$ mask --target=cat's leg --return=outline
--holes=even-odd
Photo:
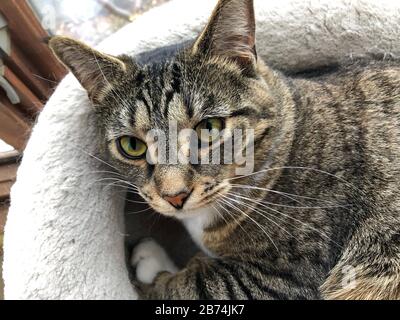
[[[140,242],[134,249],[132,253],[131,259],[131,263],[136,269],[136,279],[143,283],[148,284],[152,283],[155,278],[157,274],[163,271],[167,271],[171,273],[176,273],[178,269],[165,251],[160,245],[150,238],[147,238]]]
[[[217,272],[216,267],[209,258],[200,255],[191,259],[186,267],[178,272],[174,273],[162,270],[157,274],[152,283],[148,283],[149,278],[144,277],[138,272],[138,280],[135,284],[141,299],[187,299],[191,300],[204,299],[213,299],[246,298],[240,295],[243,293],[238,289],[235,296],[229,296],[229,294],[234,295],[234,293],[227,291],[227,287],[221,281],[216,279],[217,276],[220,277],[222,273]],[[139,262],[138,267],[141,267]]]
[[[328,278],[321,288],[324,298],[329,299],[352,300],[372,300],[381,299],[386,300],[393,299],[400,300],[400,227],[399,216],[394,209],[391,214],[380,214],[367,220],[359,230],[354,234],[341,259],[331,272]]]
[[[258,260],[256,261],[246,261],[229,258],[223,259],[207,257],[203,254],[199,254],[191,259],[185,268],[175,273],[167,272],[159,272],[151,284],[140,282],[135,283],[141,299],[162,299],[215,300],[219,299],[226,300],[240,300],[263,299],[269,300],[288,299],[320,299],[318,288],[311,288],[284,274],[282,277]]]

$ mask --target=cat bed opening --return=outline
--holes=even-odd
[[[86,93],[72,75],[68,75],[61,83],[41,113],[25,152],[11,196],[11,206],[5,230],[4,265],[5,295],[6,299],[136,299],[137,295],[131,283],[127,262],[131,246],[141,237],[155,234],[181,266],[196,250],[181,226],[166,219],[157,219],[156,214],[144,214],[146,207],[140,208],[137,199],[128,198],[129,206],[125,206],[126,192],[107,178],[108,165],[101,160],[92,110]],[[396,56],[400,53],[398,17],[400,13],[400,5],[394,1],[352,0],[306,2],[294,0],[285,0],[278,3],[256,0],[258,53],[271,65],[285,72],[296,72],[334,64],[340,61],[362,56],[372,56],[384,59],[389,55]],[[110,54],[128,53],[134,55],[163,46],[175,45],[194,38],[199,34],[215,4],[216,0],[174,0],[169,3],[150,11],[103,42],[98,48]]]

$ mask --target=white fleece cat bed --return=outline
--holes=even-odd
[[[5,230],[4,265],[5,295],[6,299],[133,299],[138,298],[130,283],[125,263],[123,215],[124,201],[119,189],[105,186],[96,182],[104,176],[97,171],[108,169],[101,162],[90,157],[87,153],[96,155],[96,134],[91,107],[85,93],[73,76],[67,75],[49,101],[39,118],[25,152],[11,196],[11,206]],[[258,24],[258,53],[272,64],[286,70],[296,70],[323,65],[347,58],[372,54],[385,58],[389,55],[400,55],[400,2],[387,0],[322,0],[318,1],[288,0],[275,1],[255,0]],[[127,53],[136,53],[193,38],[198,34],[211,12],[217,0],[175,0],[147,13],[105,41],[100,48],[112,54]]]

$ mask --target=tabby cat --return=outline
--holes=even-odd
[[[124,55],[116,57],[98,52],[79,42],[65,37],[54,37],[48,42],[56,56],[68,67],[86,90],[95,110],[102,138],[103,157],[158,213],[181,220],[202,252],[191,259],[180,271],[157,243],[147,238],[134,248],[132,260],[138,274],[135,282],[142,299],[399,299],[400,293],[400,63],[393,61],[360,61],[314,73],[289,75],[270,67],[256,55],[254,0],[220,0],[203,32],[192,42],[135,57]],[[254,172],[237,175],[236,169],[243,164],[221,162],[216,164],[169,163],[149,164],[145,155],[149,147],[146,132],[155,128],[168,133],[170,120],[176,120],[179,129],[203,129],[215,132],[224,129],[254,129]],[[208,145],[205,152],[213,152]]]

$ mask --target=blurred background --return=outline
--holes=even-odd
[[[65,76],[66,71],[51,54],[47,46],[43,43],[43,39],[50,35],[61,34],[79,39],[91,45],[95,45],[148,10],[170,0],[81,0],[77,1],[65,0],[0,0],[0,299],[3,299],[3,284],[1,278],[3,234],[9,203],[10,189],[15,181],[18,164],[22,158],[24,149],[32,127],[43,106],[59,82]]]

